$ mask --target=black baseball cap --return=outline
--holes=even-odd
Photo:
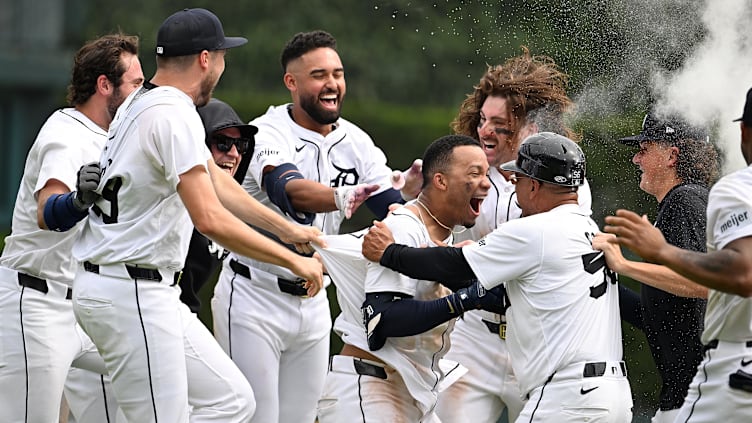
[[[746,100],[743,111],[743,115],[739,118],[733,121],[743,121],[744,125],[748,127],[752,127],[752,87],[747,91]]]
[[[213,98],[206,105],[197,109],[205,128],[207,146],[213,133],[220,130],[231,127],[237,127],[240,131],[243,138],[253,139],[253,136],[258,132],[258,128],[254,125],[246,124],[242,121],[232,107],[220,100]]]
[[[225,37],[222,25],[218,17],[208,10],[200,8],[190,9],[186,8],[171,15],[163,22],[158,31],[157,38],[156,55],[163,57],[185,56],[199,53],[204,50],[213,51],[227,49],[240,46],[247,43],[248,39],[241,37]]]
[[[633,146],[637,146],[644,141],[667,141],[669,142],[689,139],[703,141],[709,141],[709,135],[705,129],[693,126],[677,116],[671,116],[659,117],[652,111],[645,115],[642,125],[642,129],[639,134],[618,139],[623,144]]]

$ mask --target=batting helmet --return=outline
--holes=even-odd
[[[575,187],[584,184],[586,165],[585,155],[577,144],[568,138],[551,132],[541,132],[528,137],[520,144],[517,161],[510,161],[500,166],[502,170],[520,173],[543,182],[564,186]]]

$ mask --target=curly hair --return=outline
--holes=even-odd
[[[715,183],[720,177],[720,162],[718,152],[713,144],[704,140],[686,139],[671,141],[671,145],[676,146],[679,151],[676,164],[676,169],[677,177],[684,183],[692,183],[702,185],[709,187]]]
[[[287,66],[289,62],[300,57],[310,51],[319,48],[330,48],[336,51],[337,45],[336,39],[326,31],[320,30],[308,32],[301,32],[294,35],[287,43],[282,51],[280,60],[283,72],[287,72]]]
[[[73,107],[84,103],[95,93],[98,76],[103,75],[117,88],[122,84],[122,76],[127,70],[120,59],[124,51],[137,56],[139,39],[135,36],[119,33],[106,35],[88,42],[77,51],[74,60],[71,81],[69,85],[66,99],[69,105]]]
[[[486,99],[491,96],[506,98],[510,109],[510,122],[512,122],[512,132],[517,133],[526,123],[533,122],[538,123],[541,131],[555,132],[575,140],[579,138],[575,132],[566,126],[563,120],[563,114],[573,107],[573,102],[567,95],[565,90],[569,77],[561,71],[552,58],[545,56],[531,56],[529,50],[523,46],[523,54],[509,59],[502,65],[489,66],[472,93],[468,94],[451,125],[452,130],[456,133],[479,139],[477,131],[480,120],[480,110]]]

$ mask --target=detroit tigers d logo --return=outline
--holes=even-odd
[[[346,169],[338,167],[337,165],[332,163],[332,166],[340,172],[330,181],[330,186],[335,188],[338,187],[349,185],[353,186],[358,184],[359,178],[359,174],[355,168]]]

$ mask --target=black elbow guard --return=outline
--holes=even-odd
[[[278,166],[268,173],[264,175],[262,182],[269,198],[273,204],[279,207],[281,211],[291,217],[297,222],[301,224],[307,225],[312,223],[315,217],[315,213],[305,212],[300,212],[295,210],[286,192],[285,186],[292,180],[304,178],[295,165],[289,163],[285,163]]]

